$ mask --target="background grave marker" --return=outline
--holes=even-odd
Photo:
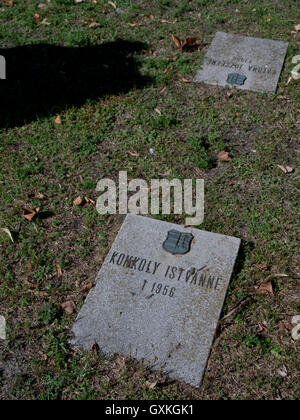
[[[201,381],[206,365],[218,321],[240,244],[240,240],[236,238],[193,229],[136,215],[128,214],[109,253],[97,277],[96,286],[89,294],[81,310],[73,327],[74,337],[70,344],[90,348],[96,342],[101,350],[106,354],[121,353],[140,360],[144,359],[153,370],[162,370],[171,377],[198,386]]]
[[[222,86],[230,85],[241,89],[254,91],[275,93],[287,50],[288,42],[275,41],[266,39],[248,37],[221,32],[217,32],[213,41],[204,59],[202,67],[195,76],[194,82],[204,82],[210,84]]]

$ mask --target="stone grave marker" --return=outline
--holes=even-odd
[[[95,286],[90,292],[74,324],[71,344],[89,349],[95,342],[106,355],[118,353],[140,360],[144,360],[152,370],[161,370],[172,378],[184,381],[195,386],[199,386],[204,372],[217,325],[240,245],[240,239],[181,226],[145,217],[128,214],[107,256],[97,277]]]
[[[241,89],[254,91],[275,93],[287,50],[288,42],[275,41],[266,39],[254,38],[236,35],[229,33],[217,32],[213,41],[204,58],[203,65],[194,78],[194,82],[204,82],[210,84],[222,86],[233,86]]]

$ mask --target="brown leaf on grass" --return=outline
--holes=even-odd
[[[289,166],[277,165],[279,169],[280,168],[284,173],[288,174],[293,172],[294,170],[295,169]]]
[[[0,228],[0,230],[7,234],[9,237],[12,243],[13,242],[14,244],[14,240],[12,235],[9,229],[5,228]]]
[[[184,77],[180,80],[185,83],[190,83],[190,79],[189,81],[188,79]]]
[[[162,115],[161,111],[157,108],[154,109],[154,110],[157,114],[161,116]]]
[[[85,195],[84,199],[87,204],[91,204],[94,205],[97,203],[95,201],[86,196]]]
[[[271,277],[269,276],[259,287],[258,286],[257,293],[262,294],[267,294],[273,296],[274,296],[273,288],[272,283]]]
[[[85,285],[81,288],[81,292],[86,292],[90,290],[93,286],[93,283],[91,282]]]
[[[137,23],[131,22],[133,23],[128,23],[128,26],[132,27],[141,26],[143,25],[141,23]]]
[[[268,265],[262,264],[255,264],[255,268],[256,268],[261,271],[266,271],[268,267],[266,266]]]
[[[38,288],[40,285],[36,283],[32,283],[27,280],[24,280],[24,282],[28,287],[33,288]]]
[[[93,353],[97,355],[99,352],[99,347],[97,343],[96,342],[92,344],[91,348]]]
[[[58,278],[62,277],[62,274],[63,276],[62,270],[59,264],[56,264],[56,273]]]
[[[218,157],[217,155],[219,161],[222,161],[227,162],[231,161],[231,158],[228,152],[224,151],[222,151],[218,153]]]
[[[75,312],[76,307],[75,303],[71,300],[70,300],[68,301],[67,301],[61,304],[62,309],[69,315],[73,314],[74,310]]]
[[[172,34],[171,35],[172,39],[176,47],[182,51],[192,51],[198,48],[199,46],[197,43],[197,41],[201,38],[197,37],[193,37],[187,36],[186,37],[185,39],[181,39]]]
[[[297,32],[300,31],[300,24],[295,25],[294,27]]]
[[[58,124],[62,124],[61,116],[59,114],[55,119],[55,123]]]
[[[268,294],[272,296],[274,295],[273,290],[272,282],[272,278],[286,278],[289,276],[285,274],[275,273],[267,277],[263,283],[257,288],[257,293]]]
[[[146,381],[144,385],[146,388],[150,389],[154,389],[158,382],[156,381],[152,382],[150,381]]]
[[[13,6],[14,4],[14,0],[2,0],[2,3],[6,6]]]
[[[44,25],[50,25],[50,23],[46,20],[48,19],[44,18],[41,23]]]
[[[48,357],[47,354],[46,354],[39,350],[38,353],[43,361],[47,361]]]
[[[29,221],[32,221],[33,218],[37,216],[37,215],[40,210],[40,208],[30,209],[26,209],[25,207],[22,211],[22,218]]]
[[[84,202],[84,201],[80,196],[76,198],[73,202],[73,204],[77,206],[81,206]]]
[[[172,34],[171,35],[172,39],[177,48],[181,50],[182,48],[182,42],[179,38]]]
[[[41,200],[45,198],[45,195],[41,193],[38,192],[36,195],[36,198],[41,199]]]

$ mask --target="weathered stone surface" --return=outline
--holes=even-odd
[[[152,369],[165,371],[171,377],[194,385],[199,386],[204,372],[218,321],[240,244],[239,239],[164,222],[145,217],[128,214],[98,275],[95,288],[89,294],[78,316],[73,328],[74,337],[70,343],[74,345],[89,348],[96,342],[101,350],[106,354],[121,353],[140,360],[144,359]],[[176,240],[177,231],[178,245],[172,246]],[[166,241],[171,242],[164,247]],[[186,237],[179,234],[188,234]],[[187,253],[181,254],[187,249]]]
[[[204,82],[210,84],[222,86],[234,86],[240,89],[262,92],[268,92],[275,93],[287,50],[288,43],[279,41],[241,36],[228,33],[217,32],[215,37],[204,59],[202,67],[194,78],[194,82]],[[234,77],[229,77],[230,74],[238,74],[242,77],[236,79],[237,84],[229,84],[229,80],[234,80]]]

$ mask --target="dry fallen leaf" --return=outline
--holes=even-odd
[[[38,353],[40,355],[42,360],[47,361],[48,358],[47,354],[44,353],[39,350]]]
[[[255,264],[255,268],[259,269],[261,271],[266,271],[267,269],[267,265],[263,264]]]
[[[116,3],[115,3],[111,1],[109,1],[108,4],[110,4],[113,8],[117,9],[117,7]]]
[[[58,278],[62,277],[63,273],[62,274],[62,270],[59,264],[56,264],[56,270],[57,276]]]
[[[93,283],[91,282],[85,285],[81,288],[81,292],[86,292],[90,290],[93,286]]]
[[[267,294],[272,296],[274,295],[273,290],[272,282],[270,277],[269,277],[258,287],[257,292],[258,293],[263,294]]]
[[[201,38],[197,37],[192,37],[188,36],[183,40],[182,40],[174,35],[172,33],[171,35],[172,39],[176,47],[182,51],[191,51],[200,46],[197,43],[197,41]]]
[[[218,160],[221,161],[227,162],[231,161],[231,158],[228,152],[224,151],[222,151],[218,153]]]
[[[100,24],[96,22],[92,22],[89,26],[89,28],[93,28],[101,26]]]
[[[132,27],[141,26],[143,25],[139,23],[133,23],[135,22],[131,23],[128,23],[128,26]]]
[[[81,206],[83,203],[84,201],[80,196],[76,198],[73,202],[73,204],[77,206]]]
[[[186,79],[184,76],[181,80],[182,80],[182,82],[186,83],[190,83],[190,80]]]
[[[147,387],[149,389],[154,389],[157,384],[157,381],[154,382],[148,381],[145,382],[145,387]]]
[[[162,115],[161,111],[157,108],[154,109],[154,110],[157,114],[161,116]]]
[[[291,173],[295,170],[292,167],[280,165],[277,165],[279,169],[280,168],[284,173],[289,174],[287,173]]]
[[[76,308],[76,307],[75,303],[71,300],[64,302],[61,306],[64,311],[69,315],[73,314],[73,313]]]
[[[28,220],[28,221],[32,221],[33,218],[37,215],[40,210],[40,208],[30,209],[26,209],[25,207],[22,211],[22,218]]]
[[[11,233],[9,229],[5,228],[0,228],[0,230],[7,234],[12,242],[14,243],[14,241]]]
[[[58,124],[62,124],[61,116],[59,115],[58,115],[55,120],[55,123]]]
[[[6,6],[13,6],[14,4],[14,0],[2,0],[3,4]]]
[[[50,25],[50,23],[48,22],[46,18],[44,18],[41,23],[45,25]]]
[[[94,354],[98,354],[99,352],[99,347],[97,343],[96,342],[92,344],[91,348]]]
[[[95,201],[86,196],[84,198],[86,203],[89,204],[95,205],[97,203]]]
[[[36,283],[32,283],[26,280],[24,280],[24,282],[28,287],[33,288],[38,288],[39,286],[40,285]]]
[[[300,24],[295,25],[294,27],[297,32],[300,31]]]

